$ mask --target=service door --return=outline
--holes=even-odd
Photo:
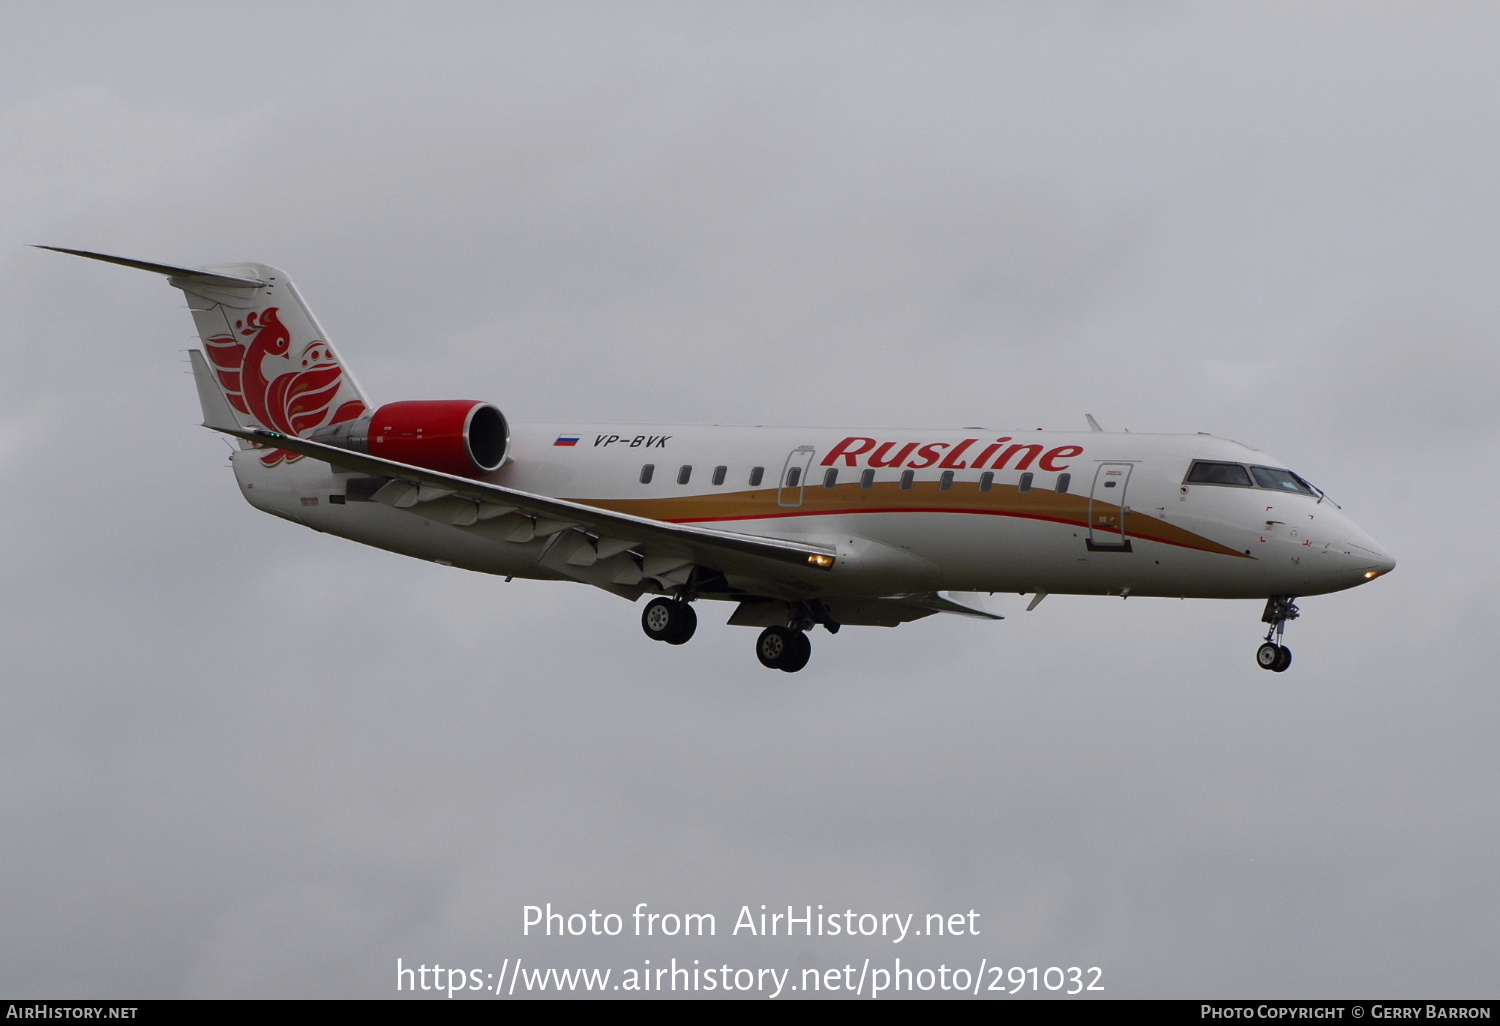
[[[798,507],[802,505],[807,476],[816,449],[810,446],[803,446],[794,450],[789,454],[781,474],[778,492],[778,505],[784,507]]]
[[[1088,548],[1093,549],[1128,550],[1130,546],[1126,533],[1126,515],[1129,510],[1126,500],[1127,487],[1132,467],[1131,463],[1102,463],[1097,467],[1090,498]]]

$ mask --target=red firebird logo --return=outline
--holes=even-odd
[[[278,308],[271,307],[235,322],[235,332],[248,339],[248,343],[228,334],[207,338],[207,354],[226,399],[235,410],[251,418],[262,427],[303,438],[314,429],[358,418],[367,408],[358,398],[332,408],[344,383],[343,371],[328,344],[317,340],[306,343],[297,359],[290,356],[293,340],[278,316]],[[260,458],[267,467],[302,458],[297,454],[275,449]],[[271,373],[267,375],[267,362],[273,357]]]

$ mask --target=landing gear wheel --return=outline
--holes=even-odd
[[[788,625],[776,625],[768,627],[761,633],[756,644],[757,657],[764,666],[790,673],[798,672],[808,664],[811,654],[811,643],[808,633],[818,624],[822,624],[832,633],[837,633],[840,625],[830,614],[826,605],[819,600],[793,602]]]
[[[811,653],[811,644],[808,635],[800,631],[794,631],[792,635],[792,645],[785,653],[777,668],[784,672],[793,673],[802,669],[809,661]]]
[[[756,654],[760,662],[768,668],[778,669],[786,655],[795,643],[794,632],[784,626],[771,626],[762,631],[756,643]]]
[[[759,637],[756,646],[756,654],[763,666],[788,672],[796,672],[806,666],[811,654],[811,643],[805,633],[781,626],[773,626],[765,629]]]
[[[1259,666],[1263,669],[1278,673],[1283,672],[1291,665],[1292,659],[1291,650],[1285,646],[1267,642],[1258,647],[1256,659]]]
[[[697,620],[695,612],[688,603],[657,597],[647,605],[642,614],[642,627],[647,636],[653,639],[675,645],[683,644],[691,638],[696,630]]]
[[[678,622],[675,632],[664,640],[673,645],[682,645],[692,638],[695,632],[697,624],[696,614],[692,606],[684,602],[673,603],[677,608]]]

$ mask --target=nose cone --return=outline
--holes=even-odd
[[[1395,558],[1345,513],[1336,509],[1321,509],[1314,515],[1309,515],[1306,525],[1290,539],[1294,564],[1307,574],[1306,583],[1300,585],[1306,594],[1343,590],[1365,584],[1392,571],[1396,564]]]
[[[1396,566],[1396,559],[1387,553],[1382,552],[1379,562],[1369,573],[1374,573],[1375,576],[1382,576],[1394,570]]]
[[[1361,575],[1363,581],[1370,581],[1391,572],[1396,566],[1395,558],[1363,531],[1355,527],[1352,532],[1352,537],[1345,543],[1346,557],[1353,569]]]

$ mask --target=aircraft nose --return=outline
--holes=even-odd
[[[1364,532],[1357,532],[1355,538],[1346,543],[1346,550],[1353,562],[1357,563],[1365,581],[1369,581],[1389,573],[1395,568],[1397,560]]]

